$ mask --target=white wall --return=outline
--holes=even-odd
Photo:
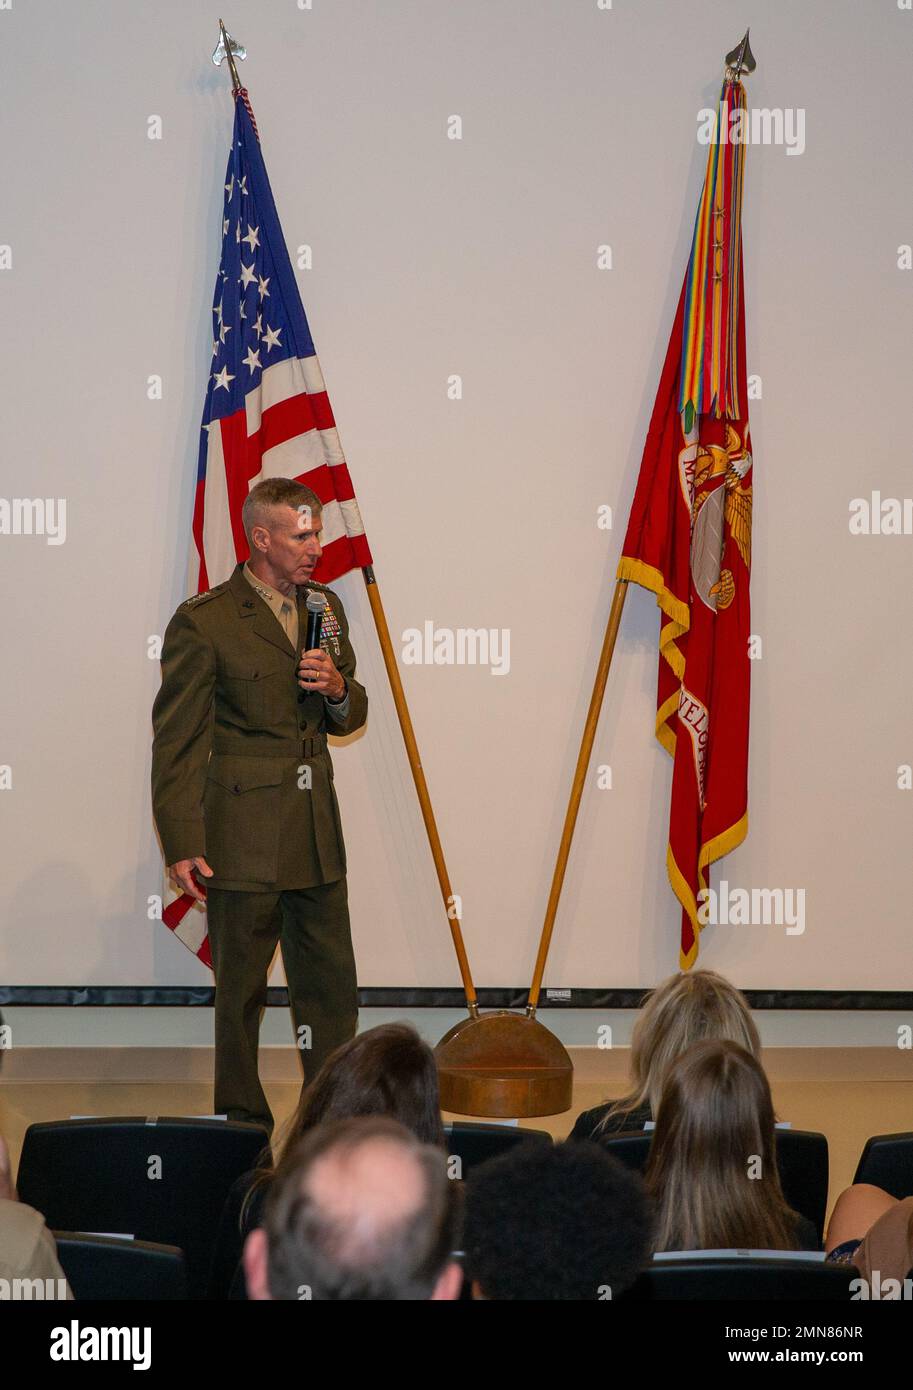
[[[909,989],[913,793],[897,790],[897,765],[913,760],[909,715],[911,536],[851,536],[851,498],[910,495],[910,356],[913,274],[897,268],[897,247],[913,239],[910,151],[913,17],[891,0],[769,0],[758,17],[724,0],[614,2],[532,0],[316,0],[310,13],[285,0],[236,1],[228,21],[251,55],[243,67],[288,245],[312,244],[315,268],[299,279],[367,527],[392,634],[424,624],[510,629],[510,675],[469,667],[406,667],[403,675],[478,984],[519,985],[529,977],[628,508],[687,253],[707,150],[696,142],[697,111],[716,100],[724,55],[753,17],[751,105],[805,110],[805,153],[758,145],[747,152],[744,228],[749,372],[761,375],[764,396],[752,403],[755,479],[753,626],[765,644],[753,678],[749,840],[722,865],[732,885],[806,889],[806,932],[788,937],[782,927],[709,928],[699,958],[749,988]],[[209,975],[145,910],[161,879],[148,795],[150,708],[159,673],[145,651],[182,597],[231,107],[227,74],[208,61],[217,36],[210,6],[89,0],[78,9],[49,2],[0,11],[0,88],[4,170],[0,241],[11,245],[0,336],[0,496],[66,497],[68,541],[0,536],[4,593],[0,761],[12,767],[13,787],[0,793],[0,981],[9,984],[207,984]],[[663,872],[670,766],[652,738],[658,617],[651,596],[630,592],[594,756],[613,767],[614,789],[586,791],[546,982],[553,986],[648,986],[677,967],[678,911]],[[334,757],[349,853],[353,923],[362,985],[457,985],[446,924],[359,574],[339,581],[372,709],[367,731]],[[146,399],[147,376],[164,376],[164,400]],[[596,528],[599,504],[615,508],[614,531]],[[599,244],[612,244],[614,269],[595,268]],[[463,375],[463,401],[447,400],[449,374]],[[463,140],[445,138],[450,115],[463,117]],[[149,116],[162,116],[164,139],[146,139]]]

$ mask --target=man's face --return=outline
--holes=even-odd
[[[322,553],[320,538],[322,530],[322,512],[303,507],[299,510],[291,506],[277,506],[272,509],[269,525],[254,528],[253,537],[258,550],[268,561],[276,576],[288,583],[303,585],[310,580]]]

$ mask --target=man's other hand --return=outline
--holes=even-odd
[[[206,897],[205,888],[194,879],[193,874],[194,870],[206,877],[213,877],[213,871],[202,856],[181,860],[169,867],[168,872],[174,882],[180,891],[188,894],[198,901],[204,902]]]

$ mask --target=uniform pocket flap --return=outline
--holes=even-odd
[[[283,777],[283,768],[277,759],[259,759],[254,757],[230,756],[215,754],[211,757],[207,772],[207,778],[227,790],[237,795],[256,788],[279,785]]]
[[[288,676],[288,670],[256,661],[241,662],[236,658],[221,667],[221,674],[226,680],[258,681],[275,676]]]

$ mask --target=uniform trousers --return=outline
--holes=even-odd
[[[355,1035],[357,1027],[357,985],[347,900],[346,876],[334,882],[303,889],[259,892],[208,888],[206,907],[215,982],[215,1110],[231,1119],[261,1123],[271,1135],[275,1123],[258,1074],[259,1029],[266,1000],[268,969],[278,942],[281,951],[304,1081],[311,1081],[329,1053]]]

